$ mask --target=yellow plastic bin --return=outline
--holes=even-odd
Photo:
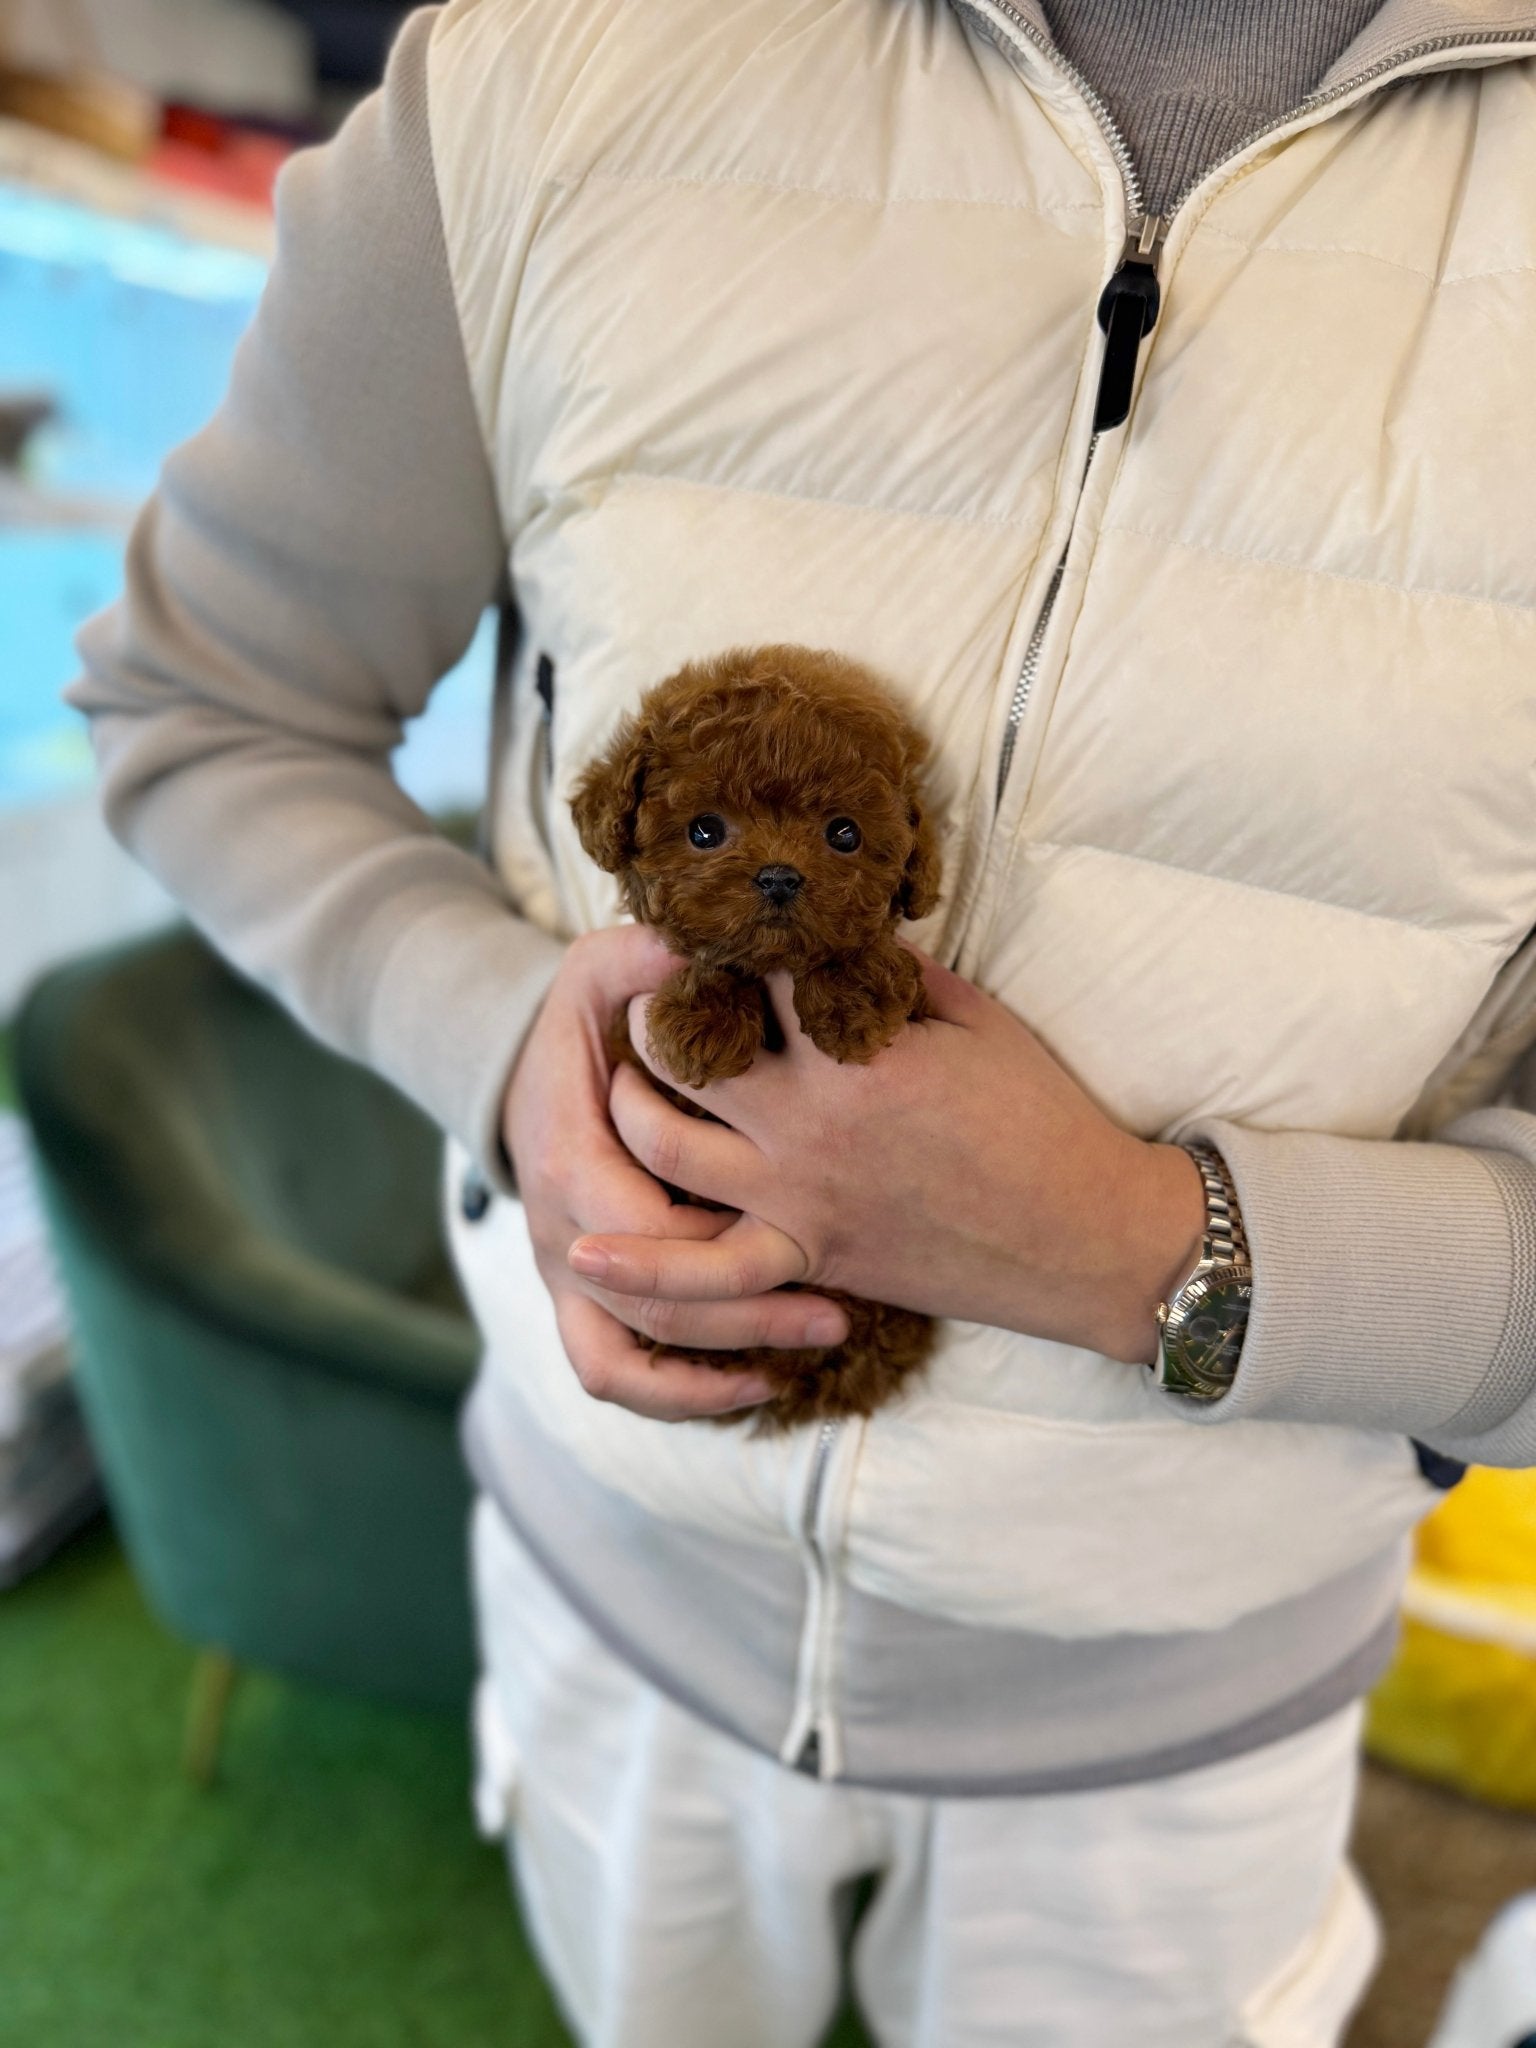
[[[1419,1529],[1415,1564],[1403,1600],[1403,1633],[1399,1654],[1369,1702],[1365,1744],[1371,1755],[1388,1764],[1495,1804],[1536,1811],[1536,1472],[1473,1468]]]

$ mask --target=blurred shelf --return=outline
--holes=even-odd
[[[267,209],[183,188],[111,159],[83,144],[12,119],[0,118],[0,186],[9,181],[117,221],[152,227],[191,242],[256,259],[265,266],[275,247],[274,225]]]

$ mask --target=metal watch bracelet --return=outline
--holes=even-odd
[[[1151,1368],[1159,1385],[1193,1400],[1219,1400],[1234,1380],[1251,1301],[1252,1268],[1236,1190],[1224,1160],[1213,1146],[1197,1142],[1185,1146],[1200,1173],[1205,1197],[1206,1223],[1198,1263],[1172,1296],[1158,1307],[1158,1354]]]

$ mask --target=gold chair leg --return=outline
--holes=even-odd
[[[239,1669],[231,1654],[219,1648],[206,1648],[198,1653],[193,1670],[182,1756],[183,1767],[187,1775],[202,1788],[210,1788],[216,1778],[227,1712]]]

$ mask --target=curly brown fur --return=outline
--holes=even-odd
[[[821,1051],[840,1061],[868,1062],[926,1008],[920,964],[893,936],[899,920],[927,915],[937,901],[940,861],[920,782],[928,744],[873,675],[836,655],[796,647],[745,649],[685,667],[651,689],[579,780],[572,809],[585,851],[619,880],[627,907],[689,961],[660,988],[649,1011],[649,1050],[681,1083],[696,1087],[746,1071],[774,1028],[761,978],[776,968],[789,971],[800,1028]],[[684,1351],[723,1369],[755,1369],[779,1383],[780,1394],[753,1413],[759,1429],[872,1411],[925,1361],[933,1340],[929,1318],[831,1292],[851,1322],[849,1338],[831,1350]],[[621,1016],[612,1046],[616,1056],[636,1059]],[[708,1113],[668,1089],[669,1098],[694,1115]],[[708,841],[697,845],[689,829],[703,820]]]
[[[921,1006],[921,978],[892,935],[898,920],[925,916],[938,898],[938,855],[919,780],[928,743],[870,674],[836,655],[772,646],[685,667],[649,691],[577,783],[572,810],[585,851],[618,879],[631,914],[659,930],[690,963],[652,1005],[651,1049],[676,1077],[694,1087],[744,1071],[754,1053],[752,984],[774,968],[791,972],[803,1025],[817,1046],[839,1060],[868,1061]],[[790,869],[798,880],[793,900],[775,904],[757,880],[773,868]],[[708,848],[689,843],[689,823],[706,817],[722,821],[724,843]],[[828,844],[827,829],[837,819],[853,821],[860,841],[850,853]]]

